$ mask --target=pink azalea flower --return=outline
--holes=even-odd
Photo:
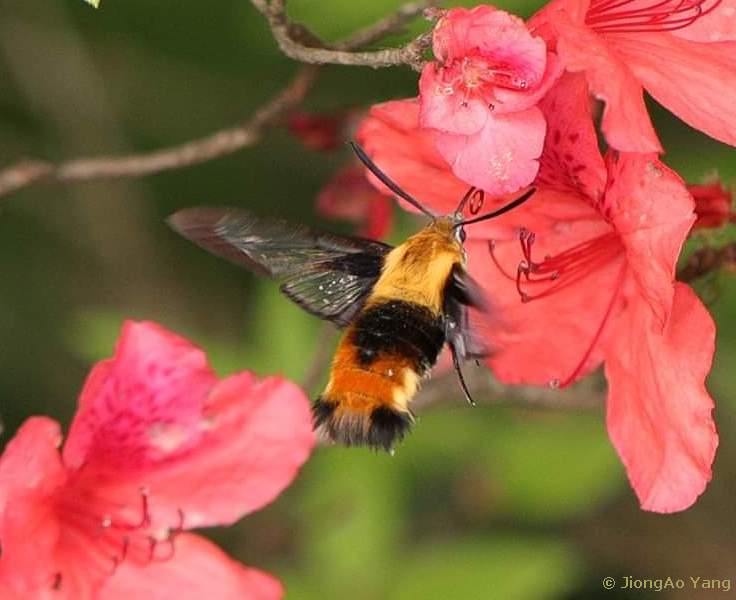
[[[321,191],[317,199],[316,206],[318,212],[326,217],[346,220],[358,226],[356,232],[360,236],[372,239],[381,239],[388,233],[392,219],[392,204],[390,198],[379,192],[366,180],[361,167],[356,164],[352,164],[339,171],[325,186]]]
[[[502,325],[492,332],[495,351],[488,363],[502,382],[567,385],[604,363],[608,383],[607,420],[609,434],[644,509],[661,512],[681,511],[692,504],[708,483],[718,438],[711,414],[713,403],[704,385],[714,351],[715,327],[705,307],[689,287],[674,281],[676,259],[695,219],[693,200],[680,178],[652,155],[609,152],[605,159],[599,154],[585,82],[580,76],[566,75],[541,103],[549,127],[536,184],[538,192],[529,202],[499,219],[468,227],[467,247],[470,271],[483,285]],[[380,164],[402,164],[390,174],[402,185],[440,212],[457,203],[459,195],[433,205],[434,195],[421,194],[421,184],[428,167],[416,119],[412,130],[408,113],[399,128],[394,112],[377,107],[359,131],[364,145]],[[375,136],[393,128],[396,156]],[[435,188],[443,170],[433,163],[429,187]],[[418,147],[413,171],[405,149]],[[452,189],[454,177],[445,169],[446,189]]]
[[[725,143],[736,145],[736,34],[736,0],[554,0],[530,20],[530,27],[549,41],[568,70],[585,72],[590,91],[606,103],[602,125],[608,143],[616,149],[634,152],[661,152],[662,148],[649,118],[643,99],[643,89],[688,124]]]
[[[530,34],[522,20],[488,5],[481,5],[472,9],[456,8],[446,11],[436,25],[433,35],[433,49],[437,60],[424,68],[420,79],[421,125],[434,131],[437,149],[460,179],[494,194],[511,192],[530,183],[536,174],[545,132],[545,124],[541,112],[535,105],[561,72],[554,54],[549,53],[543,40]]]
[[[314,445],[308,401],[296,386],[276,376],[260,380],[247,371],[219,381],[208,365],[204,353],[185,340],[152,323],[125,323],[114,357],[97,364],[88,377],[79,400],[79,407],[63,447],[59,424],[46,417],[29,418],[6,447],[0,461],[0,588],[10,597],[67,599],[142,597],[184,599],[209,597],[269,599],[281,597],[281,586],[276,579],[230,560],[210,542],[193,534],[174,535],[185,528],[229,524],[272,501],[289,484]]]
[[[723,186],[722,181],[717,180],[706,184],[689,184],[688,189],[695,201],[695,211],[698,217],[693,228],[716,228],[731,222],[736,222],[736,216],[733,211],[733,196],[731,191]]]

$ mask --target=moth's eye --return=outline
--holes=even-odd
[[[459,227],[457,228],[456,237],[459,242],[464,244],[466,240],[466,233],[463,227]]]

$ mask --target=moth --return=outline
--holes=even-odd
[[[182,210],[168,218],[173,229],[203,248],[260,274],[281,280],[280,290],[303,309],[344,329],[333,360],[328,384],[313,405],[314,426],[336,442],[391,451],[415,422],[409,405],[445,345],[449,346],[454,368],[466,398],[472,403],[460,366],[462,361],[487,356],[485,344],[473,334],[468,311],[486,309],[483,292],[466,270],[465,226],[496,217],[525,202],[534,192],[534,188],[497,210],[467,219],[463,217],[465,206],[478,190],[471,188],[451,215],[436,216],[383,173],[356,143],[351,144],[358,157],[383,184],[430,219],[423,229],[396,247],[378,241],[338,235],[278,220],[261,218],[241,210],[202,207]]]

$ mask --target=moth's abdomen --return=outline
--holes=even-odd
[[[314,405],[315,426],[321,428],[334,440],[347,445],[363,445],[389,450],[407,432],[414,419],[408,405],[417,390],[420,380],[435,363],[445,340],[442,318],[421,305],[399,300],[370,303],[345,333],[339,345],[333,362],[330,380],[324,392]]]

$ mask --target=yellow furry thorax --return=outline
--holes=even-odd
[[[368,301],[368,305],[389,299],[402,300],[426,306],[436,314],[442,313],[443,291],[454,264],[465,264],[463,246],[455,239],[452,219],[442,218],[433,222],[387,254],[381,274]]]

